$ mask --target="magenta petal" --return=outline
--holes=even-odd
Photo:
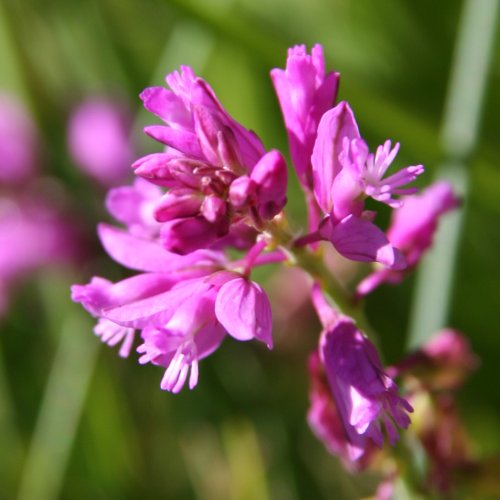
[[[169,164],[173,157],[172,154],[162,153],[154,153],[138,159],[132,166],[135,170],[135,174],[142,177],[152,183],[162,186],[170,187],[176,183],[170,172]]]
[[[193,86],[193,103],[202,105],[213,111],[225,126],[229,128],[234,134],[244,166],[251,169],[265,153],[265,149],[262,143],[256,134],[252,131],[248,130],[231,117],[218,100],[207,82],[199,78]]]
[[[232,206],[238,209],[244,206],[250,202],[254,195],[256,190],[256,186],[254,181],[247,176],[240,176],[235,179],[231,184],[229,190],[229,199]]]
[[[176,267],[178,256],[170,254],[156,241],[149,239],[132,236],[127,232],[106,224],[101,224],[97,227],[100,240],[106,251],[112,258],[121,264],[131,269],[149,272],[166,272]]]
[[[110,190],[109,189],[106,199],[106,207],[109,213],[118,221],[127,225],[135,224],[140,222],[139,212],[139,208],[143,201],[143,197],[141,193],[136,190],[133,186],[121,186]]]
[[[192,123],[190,115],[181,100],[174,93],[163,87],[148,87],[139,95],[144,103],[144,107],[167,123],[180,125],[187,128]]]
[[[103,309],[127,303],[166,291],[174,285],[178,280],[173,274],[161,273],[146,273],[136,275],[121,281],[114,284],[109,281],[99,277],[95,277],[86,285],[73,285],[71,289],[72,293],[72,300],[81,303],[93,316],[101,316]]]
[[[404,251],[410,266],[417,265],[423,255],[432,244],[439,220],[442,215],[458,206],[459,201],[448,182],[440,181],[429,186],[420,194],[403,198],[403,206],[393,211],[391,224],[388,230],[388,236],[391,242],[396,245]]]
[[[136,178],[132,185],[116,187],[108,191],[105,202],[108,212],[118,221],[126,225],[130,228],[138,226],[146,232],[150,233],[156,226],[156,222],[153,218],[152,213],[152,203],[159,199],[162,195],[162,190],[157,186],[141,178]]]
[[[313,148],[318,124],[322,116],[332,105],[336,97],[339,75],[335,73],[325,74],[325,64],[322,46],[316,45],[312,48],[311,55],[307,54],[306,47],[302,45],[289,48],[285,70],[275,68],[271,72],[271,77],[279,100],[288,134],[292,162],[297,171],[301,183],[309,189],[312,188],[311,155]]]
[[[121,325],[133,328],[142,328],[164,324],[168,322],[184,303],[191,301],[196,295],[201,296],[209,290],[210,286],[201,282],[196,278],[191,280],[187,280],[178,286],[168,291],[118,307],[110,308],[103,311],[103,317],[107,318]]]
[[[160,125],[152,125],[144,128],[145,133],[154,139],[166,145],[191,157],[202,159],[203,157],[202,151],[199,144],[197,136],[193,133],[186,131],[174,129]]]
[[[352,260],[366,262],[379,262],[389,267],[397,269],[401,269],[405,267],[404,259],[399,250],[392,246],[389,242],[384,232],[371,222],[350,215],[334,226],[331,230],[329,238],[339,253]]]
[[[332,208],[332,197],[331,192],[333,181],[336,176],[340,171],[342,167],[339,156],[343,148],[343,141],[346,137],[350,140],[360,137],[358,127],[351,109],[346,102],[342,102],[322,116],[318,129],[317,136],[311,160],[313,169],[314,187],[314,192],[318,203],[325,213],[330,213]]]
[[[222,199],[216,196],[207,196],[204,200],[201,209],[201,213],[206,220],[211,223],[215,224],[220,223],[224,224],[224,218],[226,214],[227,210],[227,206],[226,202]]]
[[[219,291],[215,305],[215,310],[217,318],[226,329],[229,334],[238,340],[244,341],[255,338],[265,343],[268,347],[272,349],[272,318],[271,307],[267,295],[259,285],[242,278],[237,278],[224,284]]]
[[[414,411],[407,401],[398,396],[398,389],[395,383],[385,374],[375,347],[356,327],[350,319],[346,318],[340,320],[334,327],[323,331],[320,341],[320,355],[336,405],[348,436],[353,443],[361,436],[370,437],[379,447],[384,443],[380,423],[389,424],[387,430],[392,445],[397,434],[392,421],[402,428],[406,428],[410,422],[407,412]]]
[[[108,280],[98,277],[93,277],[89,283],[85,285],[74,284],[71,288],[71,298],[74,302],[81,303],[88,312],[94,316],[100,315],[104,307],[108,307],[112,302],[109,296],[109,291],[113,284]]]
[[[209,246],[214,243],[217,239],[227,234],[227,227],[225,224],[211,223],[201,216],[180,219],[176,219],[166,222],[161,229],[161,240],[165,249],[176,254],[185,255],[198,249]]]
[[[194,129],[204,156],[209,163],[213,164],[217,164],[220,162],[217,151],[218,147],[218,133],[222,131],[223,126],[220,120],[211,112],[206,108],[202,106],[195,106],[193,111],[194,125]]]
[[[174,219],[188,217],[196,215],[199,212],[203,199],[199,192],[186,188],[170,189],[166,194],[164,194],[156,205],[154,212],[155,219],[159,222],[163,222]]]
[[[282,210],[286,203],[287,181],[288,177],[287,166],[283,156],[277,150],[272,150],[262,157],[255,166],[251,174],[251,179],[257,184],[257,202],[259,206],[260,215],[264,218],[269,219],[275,216]]]

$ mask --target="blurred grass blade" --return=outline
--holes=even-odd
[[[278,37],[275,31],[273,32],[271,28],[257,19],[251,19],[249,15],[236,15],[228,6],[229,2],[204,2],[200,0],[167,0],[168,4],[174,7],[180,12],[199,21],[203,25],[211,28],[216,35],[226,38],[229,43],[238,45],[253,54],[265,65],[271,67],[275,66],[282,62],[283,55],[288,47],[288,43]]]
[[[198,500],[218,500],[222,498],[231,498],[229,487],[230,483],[229,470],[222,451],[219,436],[214,428],[205,424],[194,428],[189,428],[188,432],[183,433],[180,440],[180,446],[190,481]]]
[[[499,0],[483,0],[479,2],[472,0],[465,0],[456,43],[456,47],[443,119],[441,139],[443,148],[448,157],[465,159],[474,149],[477,142],[482,103],[487,79],[492,59]]]
[[[7,494],[13,490],[19,465],[22,459],[23,445],[16,423],[14,409],[2,358],[2,354],[0,351],[0,440],[2,444],[0,450],[0,482],[3,492]]]
[[[23,80],[21,75],[22,71],[19,65],[19,61],[16,57],[16,52],[8,25],[7,24],[8,21],[4,11],[4,7],[2,2],[0,2],[0,61],[2,61],[2,70],[0,73],[0,91],[7,90],[15,94],[25,96],[25,89],[22,84]]]
[[[258,438],[255,428],[250,421],[246,420],[230,421],[224,425],[222,429],[226,455],[231,477],[231,498],[235,500],[252,500],[254,499],[265,500],[269,499],[265,468],[262,455],[259,447]]]
[[[447,179],[453,184],[458,194],[462,196],[466,195],[468,188],[467,160],[477,143],[481,106],[492,56],[498,5],[498,0],[465,0],[463,7],[461,21],[458,31],[454,58],[443,119],[441,139],[446,158],[438,171],[438,177]],[[422,344],[436,331],[445,326],[452,292],[454,270],[462,222],[466,206],[443,220],[439,229],[433,249],[422,263],[417,278],[415,294],[410,320],[409,347],[414,348]]]
[[[19,490],[18,500],[53,500],[58,499],[69,455],[71,451],[90,379],[93,371],[99,344],[90,333],[92,326],[91,318],[83,312],[78,311],[63,324],[58,349],[53,363],[31,443],[27,456]]]
[[[198,73],[205,65],[212,52],[214,41],[212,34],[205,29],[198,23],[190,21],[184,21],[178,23],[172,31],[164,48],[163,53],[157,63],[156,68],[151,80],[151,85],[162,85],[166,74],[178,68],[181,64],[191,66]],[[141,107],[140,111],[138,112],[132,128],[133,139],[139,146],[141,150],[150,152],[151,146],[151,141],[149,137],[145,136],[142,132],[143,127],[152,122],[152,117],[150,113]]]

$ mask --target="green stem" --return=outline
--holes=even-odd
[[[300,268],[309,275],[312,279],[320,284],[323,291],[327,293],[333,301],[337,309],[343,314],[352,318],[358,326],[370,339],[376,343],[376,335],[366,318],[363,309],[363,303],[356,300],[345,288],[325,265],[323,260],[321,250],[313,251],[307,247],[297,246],[293,245],[296,239],[289,229],[286,218],[283,214],[267,224],[266,231],[269,234],[274,245],[282,247],[289,256],[290,263]]]

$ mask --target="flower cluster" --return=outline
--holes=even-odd
[[[128,356],[139,331],[139,362],[160,365],[165,370],[160,388],[177,393],[187,384],[191,390],[198,382],[200,360],[215,352],[226,336],[242,341],[255,339],[273,348],[271,305],[264,289],[250,278],[253,269],[258,265],[285,262],[299,267],[309,278],[311,299],[323,326],[317,349],[310,357],[311,403],[308,419],[315,434],[352,469],[365,466],[387,436],[392,445],[398,440],[398,428],[408,428],[413,405],[400,394],[391,373],[384,368],[357,301],[383,283],[399,283],[430,246],[440,216],[459,204],[448,183],[438,183],[419,194],[412,184],[424,171],[421,164],[390,171],[400,147],[388,140],[370,152],[348,102],[335,103],[340,74],[326,72],[322,47],[316,44],[309,55],[304,46],[290,48],[285,69],[274,69],[271,73],[289,138],[291,163],[305,194],[310,221],[306,235],[291,234],[284,211],[287,200],[287,166],[283,155],[277,150],[266,151],[261,140],[228,114],[208,84],[187,66],[166,76],[167,87],[149,87],[140,95],[146,109],[161,119],[162,124],[145,127],[145,133],[163,145],[163,151],[140,158],[133,165],[137,180],[131,185],[111,189],[105,202],[109,212],[123,227],[101,224],[98,232],[102,244],[112,259],[138,273],[116,284],[96,276],[87,285],[73,285],[71,296],[97,318],[95,333],[109,345],[121,344],[119,355]],[[374,265],[350,290],[342,285],[324,262],[324,248],[329,248],[350,260]],[[367,198],[388,206],[393,218],[387,230],[376,224],[376,212],[365,207]]]

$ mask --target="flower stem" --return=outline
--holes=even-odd
[[[322,256],[321,249],[316,250],[312,250],[306,246],[296,246],[296,239],[289,229],[285,215],[283,213],[268,223],[266,227],[266,232],[271,236],[273,245],[277,247],[281,247],[288,256],[291,264],[299,267],[321,286],[321,289],[329,295],[338,311],[352,318],[357,324],[360,329],[376,344],[376,336],[368,322],[364,314],[363,307],[363,303],[358,300],[350,293],[345,288],[325,265]]]

